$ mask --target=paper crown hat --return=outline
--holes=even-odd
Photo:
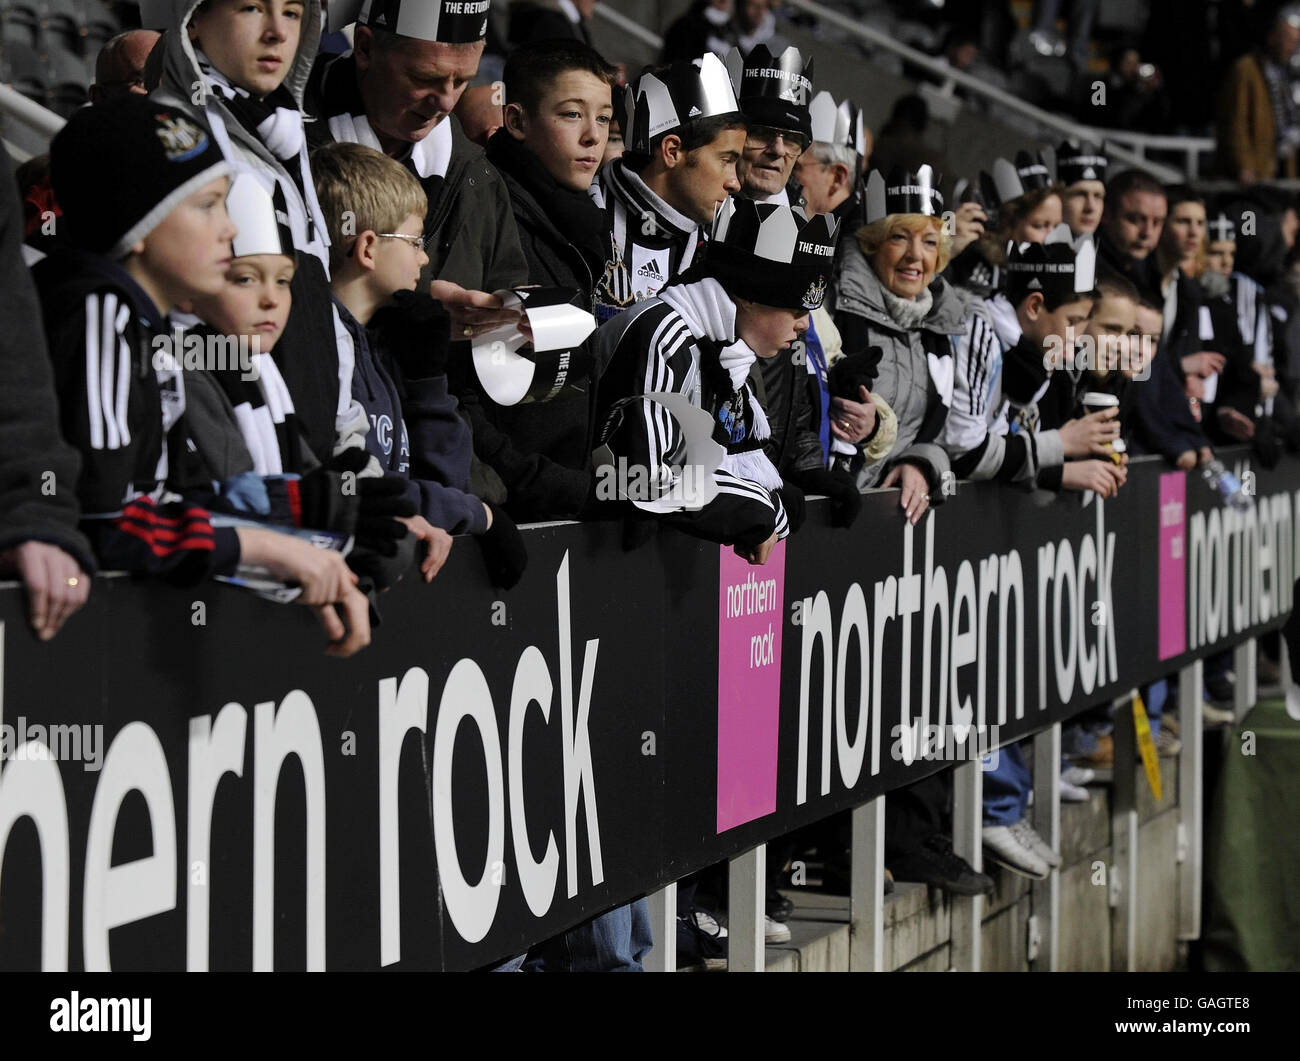
[[[690,122],[716,117],[741,117],[741,112],[725,68],[716,55],[710,53],[697,60],[677,63],[645,72],[626,90],[624,108],[630,128],[624,128],[625,142],[629,151],[647,154],[658,137],[679,130]]]
[[[831,279],[839,222],[830,214],[805,215],[799,208],[773,203],[762,203],[734,195],[718,206],[702,271],[719,279],[729,294],[765,305],[801,311],[817,309],[821,306]]]
[[[1236,241],[1236,226],[1232,219],[1222,212],[1207,222],[1207,236],[1208,242],[1223,242]]]
[[[865,131],[861,110],[851,101],[847,99],[837,104],[829,92],[823,91],[815,95],[810,103],[811,135],[812,141],[847,147],[861,158],[866,153]]]
[[[1056,151],[1056,167],[1059,180],[1066,185],[1085,180],[1105,181],[1109,161],[1097,144],[1088,141],[1066,140],[1061,143]]]
[[[996,208],[1033,191],[1050,186],[1053,182],[1051,172],[1039,153],[1018,152],[1014,164],[1003,157],[995,160],[991,172],[980,172],[980,191],[986,205]]]
[[[726,67],[742,111],[749,122],[798,132],[807,140],[813,139],[809,109],[813,94],[813,62],[810,57],[806,62],[797,47],[789,46],[780,55],[774,56],[764,44],[757,44],[743,59],[738,49],[732,48],[727,56]]]
[[[358,24],[385,30],[403,36],[432,42],[453,43],[471,43],[484,39],[487,32],[491,0],[363,0],[357,19]],[[331,28],[341,28],[341,24],[331,18]]]
[[[227,213],[238,231],[232,242],[232,255],[236,258],[265,254],[283,255],[293,258],[295,251],[284,194],[277,184],[273,193],[268,191],[253,173],[243,172],[237,175],[232,182],[226,198]]]
[[[1009,246],[1006,268],[1008,298],[1014,306],[1035,291],[1041,292],[1049,307],[1056,307],[1092,291],[1095,285],[1096,248],[1090,235],[1081,236],[1077,242],[1073,241],[1068,225],[1063,224],[1054,229],[1043,244],[1027,243]]]
[[[914,172],[895,167],[887,178],[878,170],[873,170],[867,180],[864,202],[866,224],[870,224],[890,214],[919,214],[936,217],[943,212],[944,200],[938,189],[941,179],[927,163]]]

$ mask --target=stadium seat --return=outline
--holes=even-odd
[[[44,106],[48,106],[48,86],[46,69],[34,47],[19,40],[6,39],[4,43],[2,57],[4,80],[26,97]]]
[[[50,48],[48,81],[50,108],[65,119],[87,102],[87,85],[84,66],[80,57],[71,51],[63,48]]]
[[[73,0],[45,0],[41,23],[45,38],[46,46],[51,49],[61,46],[73,51],[79,51],[81,47],[82,27],[82,17]]]
[[[5,3],[0,3],[0,36],[5,42],[12,41],[26,45],[35,50],[40,46],[40,15],[33,4],[24,0],[9,0]]]
[[[108,7],[99,0],[79,0],[77,5],[81,10],[81,23],[82,53],[92,58],[96,56],[105,43],[122,30],[121,26]]]

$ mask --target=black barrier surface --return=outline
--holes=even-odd
[[[904,527],[894,491],[869,496],[853,530],[830,529],[823,503],[812,503],[808,524],[765,569],[735,564],[731,553],[668,531],[625,554],[618,526],[565,524],[527,528],[530,571],[513,593],[487,587],[474,543],[460,540],[434,585],[404,584],[386,595],[374,645],[349,662],[324,657],[318,628],[305,609],[274,606],[215,583],[185,592],[101,577],[88,605],[50,645],[30,637],[19,590],[0,591],[3,651],[0,800],[0,968],[471,968],[497,961],[600,911],[751,846],[1029,733],[1280,623],[1292,605],[1300,460],[1270,471],[1240,467],[1256,497],[1251,513],[1232,514],[1197,477],[1139,460],[1118,500],[1084,505],[1074,496],[1047,503],[1003,489],[965,485],[917,529]]]

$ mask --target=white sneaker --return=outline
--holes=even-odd
[[[1023,819],[1010,828],[1019,841],[1046,863],[1050,867],[1058,867],[1062,861],[1061,857],[1033,828],[1027,819]]]
[[[1021,842],[1009,826],[984,826],[982,830],[982,840],[985,851],[990,859],[1014,873],[1032,879],[1045,880],[1051,873],[1046,862],[1037,854]]]
[[[788,942],[791,938],[791,933],[789,928],[786,924],[775,921],[769,916],[765,916],[765,943],[770,945]]]
[[[1226,725],[1232,723],[1235,718],[1233,711],[1220,708],[1207,701],[1202,702],[1202,713],[1203,725],[1213,726],[1218,725]]]
[[[1072,766],[1061,773],[1061,779],[1063,783],[1067,783],[1073,786],[1085,786],[1095,780],[1096,775],[1094,770],[1086,767]]]
[[[697,909],[693,913],[696,926],[706,935],[716,939],[725,939],[728,935],[727,929],[718,923],[716,919],[706,911]]]
[[[1087,802],[1090,797],[1089,791],[1084,787],[1070,783],[1062,776],[1059,788],[1061,802],[1074,803],[1080,803]]]

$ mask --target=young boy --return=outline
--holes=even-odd
[[[610,367],[600,386],[599,442],[610,450],[612,469],[645,469],[645,484],[630,474],[619,492],[620,499],[698,537],[730,545],[753,564],[764,564],[777,542],[792,531],[786,503],[790,501],[796,527],[802,508],[802,493],[784,483],[762,448],[771,428],[747,377],[756,357],[772,358],[806,331],[809,311],[822,304],[838,226],[828,214],[807,218],[799,209],[734,197],[720,206],[705,261],[652,299],[603,326],[598,335],[598,357]],[[717,495],[698,508],[666,500],[688,471],[685,432],[679,420],[642,396],[649,391],[682,393],[713,422],[712,438],[726,450],[712,475]]]
[[[1093,250],[1089,241],[1076,252],[1063,225],[1045,244],[1021,244],[1007,252],[1006,293],[977,305],[956,348],[954,396],[943,435],[958,478],[990,479],[1053,490],[1091,490],[1112,497],[1125,476],[1109,459],[1109,443],[1119,432],[1111,411],[1076,421],[1055,408],[1053,388],[1069,384],[1069,377],[1054,370],[1064,368],[1072,356],[1071,337],[1082,330],[1092,308]]]
[[[87,531],[103,566],[157,575],[189,585],[211,574],[231,574],[240,563],[268,568],[275,576],[302,584],[301,601],[315,607],[337,655],[350,655],[369,642],[368,607],[341,555],[262,528],[214,529],[206,511],[174,497],[194,484],[185,436],[185,393],[180,370],[156,359],[159,338],[168,341],[167,313],[180,302],[216,293],[224,286],[235,230],[225,211],[229,166],[207,133],[180,111],[134,96],[76,113],[51,144],[52,177],[72,247],[41,262],[35,270],[60,400],[63,434],[81,451],[83,463],[77,489]],[[102,181],[103,172],[131,175],[129,180]]]
[[[448,321],[431,297],[416,291],[427,257],[423,248],[426,195],[417,178],[398,162],[360,144],[338,143],[321,147],[312,155],[317,192],[331,237],[332,288],[337,309],[351,341],[354,364],[352,396],[366,409],[371,425],[365,444],[386,471],[408,478],[408,495],[418,507],[416,534],[429,544],[428,565],[440,566],[451,545],[448,533],[478,535],[494,583],[507,589],[518,582],[527,560],[523,541],[510,517],[469,492],[471,437],[447,388]],[[382,334],[367,328],[378,310],[391,306]]]

